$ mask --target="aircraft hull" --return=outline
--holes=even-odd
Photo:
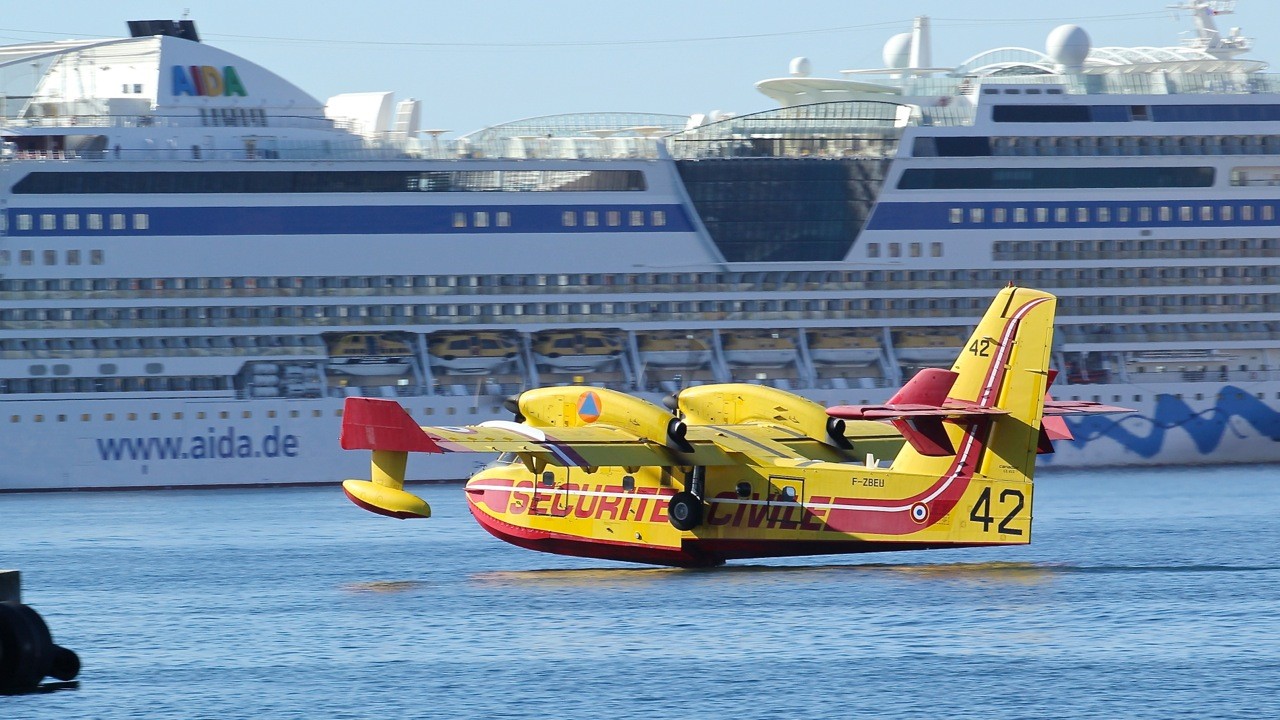
[[[715,566],[730,560],[875,552],[1026,543],[1030,538],[1030,484],[1018,485],[1026,506],[1000,506],[1002,527],[972,521],[978,508],[987,513],[981,496],[991,483],[920,478],[915,483],[875,489],[858,497],[834,494],[851,483],[847,467],[826,478],[810,469],[811,480],[794,495],[787,494],[788,478],[750,476],[741,470],[709,477],[704,519],[700,526],[684,532],[673,527],[668,516],[668,506],[677,489],[664,486],[659,471],[644,467],[632,476],[635,486],[624,490],[622,469],[604,467],[591,474],[549,467],[537,482],[520,464],[483,471],[466,484],[467,505],[477,523],[496,538],[525,549],[564,555],[681,567]],[[761,491],[739,498],[735,485],[744,481]],[[918,507],[925,507],[923,520],[909,518]],[[916,498],[932,496],[926,504]]]

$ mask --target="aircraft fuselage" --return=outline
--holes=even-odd
[[[689,484],[691,473],[678,468],[639,468],[635,473],[619,468],[600,468],[591,473],[575,468],[550,467],[536,476],[521,463],[491,467],[474,476],[465,487],[469,508],[478,522],[495,536],[522,547],[561,554],[683,566],[715,565],[731,559],[864,552],[954,546],[1024,544],[1030,541],[1032,484],[1023,480],[995,480],[960,472],[960,462],[940,477],[892,472],[883,468],[811,461],[784,468],[745,465],[707,468],[702,519],[692,530],[677,530],[669,516],[670,499]]]

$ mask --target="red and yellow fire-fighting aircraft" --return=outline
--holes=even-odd
[[[1029,543],[1032,517],[1032,477],[1037,453],[1052,452],[1051,440],[1071,437],[1059,414],[1126,411],[1089,402],[1054,402],[1045,395],[1052,378],[1049,361],[1056,298],[1041,291],[1011,287],[1000,291],[952,368],[920,371],[884,405],[824,407],[773,388],[740,384],[699,386],[682,390],[675,399],[676,413],[626,394],[597,388],[553,387],[525,392],[516,399],[517,421],[493,421],[466,427],[420,427],[394,400],[347,398],[341,440],[343,448],[372,450],[372,481],[346,480],[343,489],[356,505],[394,518],[428,517],[429,505],[402,488],[410,452],[480,452],[508,454],[470,479],[465,490],[470,511],[483,527],[498,538],[526,548],[562,554],[677,566],[716,565],[729,559]],[[897,451],[886,468],[874,457]]]

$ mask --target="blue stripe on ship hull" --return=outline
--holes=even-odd
[[[1278,225],[1275,219],[1262,219],[1262,208],[1270,205],[1274,214],[1278,203],[1240,200],[1218,201],[1191,200],[1135,201],[1080,201],[1067,203],[1030,200],[1023,202],[879,202],[866,226],[870,230],[960,230],[969,229],[1026,231],[1039,229],[1094,228],[1256,227]],[[1036,208],[1047,208],[1049,215],[1046,222],[1036,222],[1034,218]],[[1019,207],[1029,214],[1026,222],[1013,222],[1014,212]],[[1139,208],[1151,208],[1152,220],[1137,221]],[[1100,207],[1110,210],[1110,220],[1099,222],[1097,211]],[[994,222],[992,210],[1005,209],[1005,222]],[[1161,207],[1169,207],[1172,219],[1165,221],[1158,219]],[[1130,214],[1129,222],[1118,221],[1118,211],[1128,207]],[[1179,220],[1182,207],[1190,207],[1192,220]],[[962,222],[952,222],[952,209],[963,210]],[[982,209],[983,221],[972,222],[972,209]],[[1252,220],[1240,219],[1244,207],[1252,207]],[[1088,209],[1088,220],[1076,221],[1079,208]],[[1067,210],[1067,221],[1057,221],[1056,215],[1058,208]],[[1205,207],[1211,208],[1212,219],[1202,221],[1201,214]],[[1221,220],[1223,207],[1231,207],[1231,220]]]
[[[171,207],[69,208],[24,208],[8,210],[9,236],[112,236],[161,235],[165,236],[312,235],[444,234],[510,233],[690,232],[694,229],[683,206],[675,204],[620,205],[414,206]],[[103,214],[105,229],[87,230],[86,214]],[[129,229],[109,229],[111,214],[125,214]],[[63,215],[79,214],[79,230],[63,230]],[[147,214],[149,227],[143,231],[133,228],[133,214]],[[16,216],[23,214],[33,216],[33,228],[25,230],[17,228]],[[41,214],[55,215],[58,229],[41,229]],[[599,225],[585,226],[583,214],[588,211],[598,212]],[[475,213],[488,213],[487,227],[474,227]],[[510,212],[510,226],[496,226],[498,212]],[[608,211],[620,213],[620,223],[611,227],[606,221]],[[629,212],[644,212],[642,225],[631,225]],[[566,227],[563,216],[568,211],[576,212],[576,225]],[[466,215],[467,227],[454,227],[455,212]],[[665,224],[653,225],[653,211],[665,213]]]
[[[1280,413],[1249,392],[1235,386],[1228,385],[1221,388],[1212,407],[1199,413],[1183,400],[1173,395],[1163,394],[1157,397],[1153,417],[1135,415],[1066,417],[1074,438],[1070,442],[1074,447],[1085,448],[1090,441],[1099,438],[1106,438],[1114,441],[1141,458],[1157,459],[1166,444],[1166,436],[1175,432],[1188,435],[1199,454],[1207,456],[1213,454],[1228,433],[1238,434],[1243,426],[1247,425],[1262,438],[1280,442]]]

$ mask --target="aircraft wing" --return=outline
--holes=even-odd
[[[367,398],[348,398],[344,410],[341,440],[342,448],[410,452],[444,453],[448,452],[498,453],[509,452],[531,456],[551,465],[579,467],[615,467],[714,465],[732,465],[738,463],[716,442],[700,437],[698,442],[691,442],[691,451],[682,451],[612,426],[563,427],[545,428],[507,421],[491,421],[471,426],[419,426],[396,401]]]
[[[466,426],[419,426],[396,401],[367,398],[347,398],[343,419],[341,442],[342,448],[414,452],[517,453],[554,466],[591,467],[634,467],[721,466],[770,463],[782,459],[841,460],[843,451],[811,438],[787,426],[762,423],[688,426],[682,443],[668,443],[666,438],[648,438],[615,426],[599,424],[563,427],[543,427],[501,420]],[[853,440],[877,451],[890,442],[895,449],[901,437],[887,426],[855,430]]]

